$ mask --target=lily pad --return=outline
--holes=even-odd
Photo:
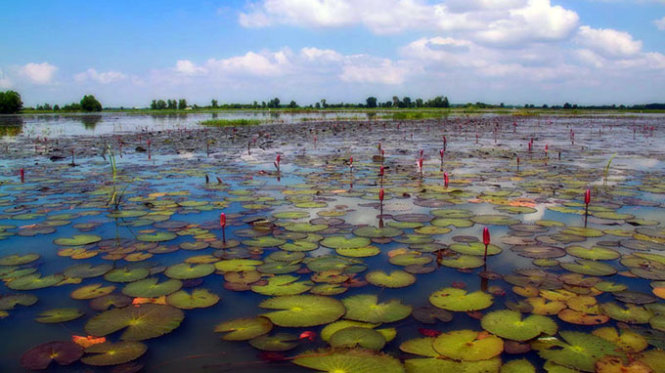
[[[184,318],[184,313],[180,310],[170,306],[154,304],[144,304],[134,307],[129,307],[109,310],[95,316],[89,320],[85,326],[86,332],[90,335],[101,337],[124,329],[121,339],[127,341],[138,341],[158,337],[168,333],[178,327]]]
[[[409,316],[412,310],[411,306],[402,304],[399,300],[394,299],[387,302],[379,303],[377,295],[369,294],[362,294],[348,297],[341,300],[346,308],[346,313],[345,318],[347,319],[371,323],[387,323],[401,320]]]
[[[64,280],[64,276],[60,274],[49,275],[43,277],[39,274],[31,274],[11,280],[5,285],[9,288],[15,290],[34,290],[54,286]]]
[[[493,302],[493,297],[489,294],[479,291],[469,293],[465,290],[456,288],[445,288],[431,294],[429,298],[430,303],[435,306],[446,310],[464,312],[480,310],[490,307]]]
[[[380,228],[368,226],[364,226],[356,229],[353,232],[353,234],[359,237],[375,238],[394,237],[401,235],[403,232],[399,229],[392,227],[386,227]]]
[[[557,325],[553,320],[548,317],[539,315],[532,315],[522,319],[522,315],[518,312],[509,310],[498,310],[486,314],[482,319],[481,324],[484,329],[498,336],[503,338],[522,342],[532,339],[542,334],[555,335],[558,329]]]
[[[631,354],[639,353],[648,347],[648,341],[641,335],[628,329],[620,329],[620,335],[614,327],[605,327],[594,330],[592,333],[593,334],[615,344],[625,352]]]
[[[0,311],[4,311],[11,310],[17,305],[30,306],[36,303],[38,299],[35,295],[31,294],[13,294],[0,297]]]
[[[67,268],[64,272],[64,276],[71,278],[92,278],[104,275],[108,272],[114,268],[111,264],[102,264],[95,266],[88,263],[84,263]]]
[[[0,266],[15,266],[27,264],[38,260],[40,256],[37,254],[31,254],[19,255],[15,254],[13,255],[5,256],[0,258]]]
[[[122,293],[131,297],[137,297],[154,298],[166,295],[168,295],[177,291],[182,287],[182,281],[171,279],[158,283],[159,279],[155,277],[152,277],[130,283],[123,288]]]
[[[173,265],[167,268],[164,274],[169,277],[175,279],[184,280],[205,277],[211,274],[215,271],[215,265],[211,264],[202,264],[192,265],[188,263],[181,263],[179,264]]]
[[[616,346],[612,343],[602,338],[587,333],[570,331],[563,331],[559,333],[564,340],[552,339],[533,345],[541,358],[552,361],[557,364],[587,372],[595,372],[595,363],[601,358],[607,355],[611,355],[623,357],[623,353],[618,352]]]
[[[171,305],[180,309],[208,308],[218,303],[220,299],[218,295],[211,293],[205,289],[195,289],[190,293],[184,290],[181,290],[171,294],[166,297],[166,302]]]
[[[288,275],[280,275],[268,279],[268,284],[264,285],[253,285],[251,288],[254,292],[265,295],[274,296],[295,295],[303,293],[309,290],[314,285],[310,282],[304,281],[298,281],[299,277]]]
[[[560,263],[561,267],[569,271],[582,274],[593,276],[609,276],[614,274],[618,271],[615,268],[608,264],[589,260],[578,259],[575,263],[570,262]]]
[[[102,239],[100,236],[89,234],[84,234],[80,235],[75,235],[70,238],[59,238],[54,241],[55,244],[63,246],[82,246],[98,242]]]
[[[641,306],[628,303],[624,307],[614,302],[606,303],[600,305],[601,312],[615,320],[627,323],[640,324],[648,323],[650,318],[653,316],[653,312]]]
[[[440,264],[447,267],[461,269],[470,269],[482,267],[485,263],[482,258],[478,256],[462,255],[458,255],[451,257],[445,257],[438,261]]]
[[[45,311],[39,314],[35,321],[42,323],[58,323],[65,322],[77,319],[84,315],[81,311],[75,308],[61,308],[57,309],[53,309]]]
[[[620,253],[612,249],[596,246],[591,248],[587,248],[579,246],[572,246],[567,248],[566,249],[567,253],[576,257],[584,259],[593,260],[613,260],[618,259],[621,255]]]
[[[501,366],[501,359],[498,357],[486,360],[474,361],[456,361],[447,359],[433,358],[429,358],[407,359],[405,362],[406,371],[409,373],[417,373],[462,372],[484,373],[489,372],[498,372]]]
[[[261,315],[271,320],[276,325],[287,327],[307,327],[325,324],[332,322],[340,318],[346,311],[344,304],[333,298],[323,296],[309,295],[292,295],[288,296],[277,297],[265,300],[258,305],[262,308],[273,309],[278,310]]]
[[[356,327],[347,327],[336,332],[330,337],[329,341],[330,345],[336,348],[343,347],[351,348],[356,347],[360,347],[374,350],[378,350],[382,349],[386,342],[385,338],[378,332],[370,328]]]
[[[388,274],[383,271],[379,270],[375,270],[367,273],[365,277],[368,282],[376,286],[382,287],[395,288],[399,288],[408,286],[413,284],[416,280],[415,276],[407,272],[399,270],[395,270]]]
[[[255,317],[253,318],[243,318],[227,321],[217,325],[214,331],[217,332],[227,333],[221,338],[225,340],[236,341],[249,340],[268,333],[272,330],[273,326],[272,322],[268,319],[263,317]]]
[[[478,332],[471,330],[458,330],[442,334],[435,339],[433,343],[434,350],[443,356],[456,360],[473,361],[486,360],[496,356],[503,352],[503,340],[486,332]]]
[[[364,247],[369,246],[371,242],[368,238],[362,237],[346,238],[342,236],[331,236],[323,239],[320,243],[321,245],[329,248],[338,249],[356,249]]]
[[[81,300],[88,299],[92,299],[100,297],[107,295],[111,293],[115,290],[116,286],[104,286],[100,283],[98,284],[93,284],[84,286],[77,289],[72,292],[70,296],[74,299]]]
[[[276,352],[287,351],[297,347],[299,343],[299,339],[298,335],[286,333],[276,333],[278,334],[267,336],[269,335],[264,335],[251,339],[249,342],[253,347],[263,351],[271,351]]]
[[[512,225],[520,223],[520,221],[516,219],[509,216],[501,215],[478,215],[471,218],[471,220],[477,224],[486,225]]]
[[[468,255],[483,256],[485,253],[485,245],[480,242],[474,242],[472,243],[455,243],[450,245],[450,249],[457,252],[461,254]],[[495,245],[490,244],[487,248],[487,255],[497,255],[501,253],[502,249]]]
[[[131,341],[123,341],[114,343],[108,342],[99,344],[95,344],[85,349],[86,356],[85,356],[80,360],[87,365],[98,366],[107,366],[123,364],[134,360],[142,356],[147,350],[147,346],[141,342]]]
[[[43,370],[48,368],[53,361],[61,365],[69,365],[79,360],[83,355],[83,348],[74,342],[68,341],[54,341],[41,344],[29,350],[22,355],[20,359],[20,364],[24,369],[33,370]]]
[[[124,267],[112,270],[108,272],[104,275],[104,279],[111,282],[122,282],[120,283],[132,282],[146,278],[150,273],[149,269],[145,268],[134,268]]]
[[[392,356],[380,353],[375,353],[368,350],[356,349],[334,349],[311,352],[307,352],[297,355],[292,362],[297,365],[323,372],[336,373],[346,372],[351,373],[403,373],[404,369],[400,361]]]

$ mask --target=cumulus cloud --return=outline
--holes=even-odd
[[[609,58],[623,58],[633,56],[639,53],[642,47],[642,42],[634,40],[630,34],[626,32],[619,31],[612,29],[595,29],[588,26],[581,26],[575,39],[577,43],[597,53]]]
[[[124,80],[128,77],[124,74],[116,71],[98,72],[95,68],[90,68],[83,72],[75,75],[74,78],[75,81],[80,83],[88,81],[92,81],[103,84],[108,84],[113,83]]]
[[[46,62],[41,63],[29,63],[23,66],[19,70],[20,74],[28,78],[32,82],[36,84],[49,84],[52,80],[57,69],[57,67]]]
[[[194,63],[189,60],[178,60],[175,69],[177,72],[187,76],[190,76],[204,74],[208,71],[206,69],[201,67],[197,67]]]
[[[376,83],[388,85],[398,85],[404,83],[409,71],[407,67],[388,59],[373,58],[363,55],[348,57],[342,68],[342,71],[339,77],[343,82],[360,83]]]
[[[560,40],[570,35],[577,26],[579,19],[576,13],[559,6],[552,6],[550,0],[452,0],[431,4],[423,0],[366,0],[361,2],[349,0],[263,0],[249,4],[248,11],[240,13],[238,20],[243,27],[265,27],[276,24],[283,24],[304,27],[341,27],[353,25],[361,25],[378,34],[395,33],[410,30],[422,30],[445,31],[456,33],[469,33],[469,37],[488,43],[499,44],[509,44],[533,41],[547,41]]]
[[[654,23],[658,30],[665,31],[665,16],[661,18],[654,21]]]
[[[6,76],[5,75],[2,69],[0,69],[0,89],[7,89],[12,87],[14,85],[13,84],[10,79]]]

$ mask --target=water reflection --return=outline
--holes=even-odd
[[[86,130],[94,130],[99,122],[103,119],[101,115],[84,115],[80,117],[80,120]]]
[[[14,137],[20,135],[23,131],[23,117],[16,115],[5,115],[7,116],[2,116],[2,120],[0,122],[0,137]]]

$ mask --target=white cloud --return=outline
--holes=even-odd
[[[330,49],[321,49],[310,47],[306,47],[301,50],[301,54],[306,60],[311,61],[339,61],[342,59],[342,55],[335,51]]]
[[[51,82],[57,69],[57,67],[46,62],[41,63],[29,63],[21,67],[19,71],[21,75],[25,76],[31,81],[36,84],[47,84]]]
[[[534,41],[555,41],[568,37],[577,27],[579,19],[576,13],[559,6],[552,6],[550,0],[450,0],[432,4],[424,0],[366,0],[362,1],[342,0],[263,0],[249,4],[247,12],[240,13],[238,21],[243,27],[265,27],[277,24],[283,24],[304,27],[343,27],[353,25],[361,25],[378,34],[396,33],[411,30],[423,30],[444,31],[461,34],[468,33],[468,37],[487,43],[498,44],[513,44]]]
[[[7,89],[12,87],[13,85],[12,81],[6,76],[5,75],[2,69],[0,69],[0,89]]]
[[[179,73],[189,76],[204,74],[207,72],[205,68],[195,66],[195,64],[189,60],[178,60],[176,64],[175,70]]]
[[[81,83],[88,81],[92,81],[103,84],[108,84],[113,83],[124,80],[128,77],[124,74],[116,71],[98,72],[94,68],[90,68],[83,72],[75,75],[74,78],[75,81]]]
[[[376,83],[390,85],[398,85],[404,83],[409,72],[406,66],[396,63],[391,60],[387,59],[372,58],[365,55],[348,57],[338,78],[345,82],[356,83]]]
[[[239,74],[264,77],[285,75],[289,72],[291,63],[289,57],[292,53],[287,49],[276,52],[271,52],[265,51],[257,53],[251,51],[241,56],[236,56],[224,59],[209,59],[205,65],[206,69],[218,75]]]
[[[653,21],[658,30],[665,31],[665,16],[661,18]]]
[[[602,55],[609,58],[623,58],[635,55],[639,53],[642,47],[642,42],[634,40],[629,33],[610,29],[594,29],[588,26],[581,26],[575,39],[577,43]]]

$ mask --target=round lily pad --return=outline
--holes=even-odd
[[[122,293],[131,297],[137,297],[154,298],[170,294],[179,290],[182,286],[182,281],[171,279],[158,283],[159,279],[155,277],[151,277],[130,283],[123,288]]]
[[[229,260],[223,260],[215,263],[214,268],[220,271],[225,272],[240,272],[255,271],[256,267],[264,263],[258,260],[244,259],[231,259]]]
[[[438,321],[445,322],[450,322],[453,318],[453,314],[445,310],[431,306],[422,306],[414,309],[412,315],[414,318],[420,322],[428,324],[434,324]]]
[[[179,264],[173,265],[167,268],[164,274],[169,277],[175,279],[184,280],[205,277],[211,274],[215,271],[215,265],[211,264],[202,264],[192,265],[188,263],[181,263]]]
[[[574,263],[570,262],[560,263],[561,267],[572,272],[588,275],[595,276],[609,276],[614,274],[618,271],[615,268],[608,264],[594,261],[590,260],[579,259]]]
[[[374,350],[378,350],[382,349],[386,342],[384,337],[378,332],[370,328],[356,327],[347,327],[336,332],[330,337],[329,341],[330,345],[337,348],[342,347],[352,348],[355,347],[360,347]]]
[[[458,255],[451,257],[445,257],[439,260],[440,264],[447,267],[461,269],[469,269],[482,267],[485,263],[482,258],[478,256],[462,255]]]
[[[559,333],[564,340],[553,339],[537,344],[534,346],[541,358],[548,360],[563,366],[587,372],[595,372],[595,363],[601,358],[607,355],[611,355],[623,357],[623,354],[617,351],[616,345],[601,338],[594,335],[581,332],[563,331]]]
[[[287,351],[297,347],[299,343],[299,339],[298,335],[286,333],[278,333],[274,335],[264,335],[251,339],[249,342],[253,347],[263,351],[271,351],[276,352]]]
[[[277,247],[285,244],[287,240],[279,239],[274,237],[266,236],[262,236],[249,240],[241,241],[244,245],[252,247],[259,247],[263,248],[272,247]]]
[[[358,258],[359,257],[369,257],[377,255],[382,251],[378,247],[374,246],[365,246],[367,247],[355,248],[342,248],[336,249],[336,253],[343,256],[354,257]]]
[[[126,296],[122,294],[110,294],[106,295],[92,299],[89,304],[92,309],[99,311],[106,311],[111,307],[120,308],[128,306],[132,303],[132,298]]]
[[[267,285],[254,285],[251,287],[252,291],[260,294],[273,296],[294,295],[303,293],[309,290],[313,285],[311,282],[299,281],[299,277],[288,275],[281,275],[269,278]]]
[[[0,311],[4,311],[11,310],[17,305],[30,306],[36,303],[38,299],[35,295],[31,294],[11,294],[0,297]]]
[[[58,309],[53,309],[45,311],[39,314],[35,321],[42,323],[58,323],[65,322],[77,319],[85,314],[76,308],[60,308]]]
[[[356,349],[344,349],[336,350],[310,352],[306,352],[296,356],[292,362],[297,365],[316,370],[330,373],[337,372],[380,373],[403,373],[404,369],[400,361],[392,356],[380,353],[375,353],[368,350]]]
[[[346,238],[342,236],[331,236],[323,239],[320,244],[326,247],[336,249],[355,249],[365,247],[370,245],[371,241],[367,238],[364,237]]]
[[[287,327],[307,327],[325,324],[332,322],[340,318],[346,311],[344,304],[333,298],[323,296],[309,295],[292,295],[290,296],[277,297],[265,300],[258,305],[262,308],[273,309],[278,310],[261,315],[271,320],[276,325]]]
[[[375,328],[381,324],[375,323],[366,323],[357,321],[347,320],[339,320],[325,326],[321,332],[321,339],[327,342],[331,339],[329,338],[338,331],[347,328],[352,327]]]
[[[483,256],[485,253],[485,245],[480,242],[474,242],[472,243],[455,243],[450,245],[450,249],[457,252],[461,254],[468,255]],[[496,245],[490,244],[487,248],[487,255],[497,255],[501,253],[502,249]]]
[[[221,338],[225,340],[236,341],[249,340],[268,333],[272,330],[273,326],[272,322],[268,319],[263,317],[255,317],[253,318],[243,318],[227,321],[217,325],[214,331],[217,332],[227,333]]]
[[[485,332],[478,332],[471,330],[458,330],[442,334],[435,339],[433,343],[434,350],[444,356],[456,360],[473,361],[486,360],[498,355],[503,351],[503,341],[499,338]]]
[[[405,365],[407,372],[481,372],[498,372],[501,366],[501,360],[498,356],[491,359],[475,361],[456,361],[447,359],[435,358],[426,358],[408,359],[405,361]]]
[[[387,302],[379,303],[377,295],[369,294],[362,294],[348,297],[341,300],[346,308],[346,319],[372,323],[387,323],[401,320],[409,316],[412,310],[411,306],[402,304],[399,300],[393,299]]]
[[[399,229],[392,227],[384,227],[380,228],[368,226],[364,226],[356,229],[353,232],[353,234],[359,237],[375,238],[394,237],[401,235],[403,232]]]
[[[556,334],[558,328],[556,323],[548,317],[539,315],[532,315],[522,319],[521,313],[510,310],[498,310],[486,314],[482,319],[481,324],[484,329],[498,336],[503,338],[522,342],[532,339],[543,333],[550,335]]]
[[[595,260],[613,260],[617,259],[622,255],[616,251],[611,249],[598,246],[595,246],[591,248],[587,248],[579,246],[572,246],[567,248],[566,249],[567,253],[574,256],[582,259]]]
[[[445,288],[431,294],[429,298],[430,303],[435,306],[446,310],[464,312],[480,310],[490,307],[493,302],[493,297],[489,294],[479,291],[469,293],[465,290],[456,288]]]
[[[43,277],[39,274],[31,274],[11,280],[5,285],[9,288],[15,290],[32,290],[44,288],[53,286],[59,283],[64,280],[64,276],[60,274],[49,275]]]
[[[471,218],[474,223],[484,225],[512,225],[520,223],[520,221],[509,216],[501,215],[478,215]]]
[[[84,234],[80,235],[75,235],[70,238],[59,238],[54,241],[55,244],[63,246],[82,246],[101,241],[102,238],[100,236],[89,234]]]
[[[171,305],[180,309],[186,309],[205,308],[210,307],[218,303],[221,298],[217,295],[212,293],[205,289],[194,289],[190,293],[184,290],[181,290],[171,294],[166,297],[166,302]]]
[[[416,279],[413,275],[407,272],[399,270],[395,270],[388,274],[385,272],[380,270],[376,270],[367,273],[365,277],[368,282],[376,286],[382,287],[395,288],[399,288],[408,286],[415,283]]]
[[[599,305],[601,312],[615,320],[627,323],[640,324],[648,323],[653,314],[652,312],[645,308],[645,307],[629,303],[625,304],[625,307],[614,302],[610,302]]]
[[[64,272],[64,276],[71,278],[92,278],[104,275],[108,272],[113,269],[113,265],[105,263],[95,266],[88,263],[84,263],[67,268]]]
[[[168,333],[178,327],[184,318],[184,313],[180,310],[170,306],[154,304],[143,304],[135,307],[128,307],[109,310],[95,316],[89,320],[85,326],[85,331],[90,335],[101,337],[124,329],[121,339],[127,341],[138,341],[158,337]]]
[[[447,227],[452,226],[458,228],[467,228],[472,226],[475,224],[471,220],[460,218],[436,218],[429,223],[433,226],[440,227]]]
[[[60,365],[69,365],[79,360],[83,355],[83,348],[74,342],[68,341],[54,341],[41,344],[29,350],[22,355],[20,359],[20,364],[24,369],[33,370],[43,370],[48,368],[50,364],[54,361]]]
[[[121,341],[115,343],[107,342],[99,344],[95,344],[85,349],[86,354],[81,360],[84,364],[95,366],[109,366],[123,364],[135,360],[144,354],[147,350],[147,346],[141,342],[131,341]]]
[[[107,295],[111,293],[115,290],[116,286],[104,286],[101,284],[92,284],[81,287],[75,290],[71,293],[71,297],[78,300],[91,299],[98,298]]]
[[[104,275],[104,279],[111,282],[119,282],[123,283],[128,282],[133,282],[147,277],[150,273],[149,269],[145,268],[134,268],[125,267],[112,270],[108,272]]]
[[[5,256],[0,258],[0,266],[15,266],[27,264],[35,261],[41,257],[37,254],[27,254],[23,255],[13,254],[14,255]]]
[[[641,352],[648,347],[648,342],[646,338],[638,333],[632,331],[628,329],[620,329],[620,334],[614,327],[603,327],[593,331],[592,334],[602,338],[617,345],[622,350],[627,353],[633,354]]]

